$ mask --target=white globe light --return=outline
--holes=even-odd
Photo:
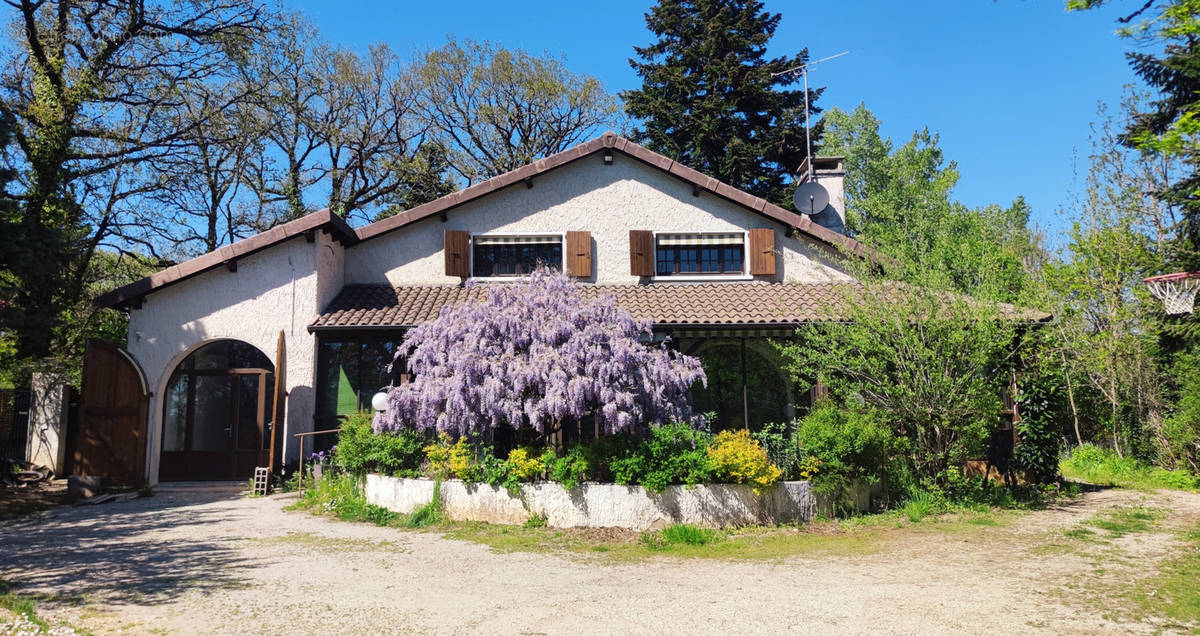
[[[387,411],[388,405],[388,394],[384,391],[380,391],[373,396],[371,403],[374,410],[381,412]]]

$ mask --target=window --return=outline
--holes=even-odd
[[[402,331],[373,331],[365,333],[322,334],[318,341],[316,403],[318,430],[337,427],[338,416],[351,414],[370,409],[371,399],[381,387],[400,384],[404,368],[389,369],[396,349],[403,337]]]
[[[472,237],[472,276],[479,278],[502,277],[514,277],[528,275],[539,263],[557,269],[562,269],[563,257],[563,239],[561,235],[493,236],[482,235]]]
[[[673,234],[661,234],[656,236],[656,276],[691,275],[724,275],[743,274],[745,270],[745,235],[740,233]]]

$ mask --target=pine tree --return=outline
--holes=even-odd
[[[1184,166],[1184,173],[1168,187],[1156,193],[1165,201],[1180,208],[1181,216],[1175,240],[1165,254],[1168,268],[1192,270],[1200,269],[1200,98],[1200,3],[1195,0],[1170,0],[1162,3],[1137,2],[1133,12],[1116,20],[1123,25],[1117,32],[1130,39],[1141,49],[1125,54],[1133,70],[1156,94],[1156,99],[1145,108],[1137,108],[1125,135],[1125,145],[1146,152],[1159,153],[1166,161],[1177,161]],[[1068,0],[1068,9],[1089,9],[1105,4],[1107,0]],[[1161,53],[1145,52],[1146,48],[1161,46]]]
[[[628,115],[641,120],[643,127],[633,132],[635,140],[686,165],[763,198],[789,207],[790,181],[806,155],[804,91],[784,88],[801,80],[796,73],[781,73],[808,62],[807,48],[792,57],[766,58],[766,48],[782,17],[763,10],[763,3],[752,0],[661,0],[646,16],[647,27],[659,40],[648,47],[634,47],[640,61],[630,59],[631,66],[644,81],[641,89],[622,92]],[[811,105],[822,90],[809,89],[812,117],[820,111]],[[814,144],[820,132],[814,127]]]

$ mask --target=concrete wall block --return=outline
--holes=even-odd
[[[612,484],[581,484],[569,490],[554,482],[522,484],[519,496],[512,496],[502,487],[448,480],[441,484],[441,497],[446,514],[452,519],[481,521],[500,524],[521,524],[533,516],[545,517],[550,527],[622,527],[641,531],[661,528],[676,522],[711,527],[782,523],[811,520],[818,508],[809,481],[782,482],[757,494],[747,485],[713,484],[690,486],[670,486],[658,494],[641,487]],[[405,479],[373,474],[367,476],[366,495],[368,503],[406,514],[431,501],[433,493],[433,481],[425,479]]]
[[[29,433],[27,437],[26,460],[34,464],[49,467],[57,476],[65,474],[69,398],[70,386],[66,378],[56,374],[39,372],[32,375],[31,381],[32,401],[29,419]]]

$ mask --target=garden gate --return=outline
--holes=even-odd
[[[104,476],[115,482],[136,485],[145,482],[148,401],[149,393],[144,374],[129,354],[112,344],[99,341],[88,341],[84,361],[80,419],[73,445],[73,470],[75,474]]]

